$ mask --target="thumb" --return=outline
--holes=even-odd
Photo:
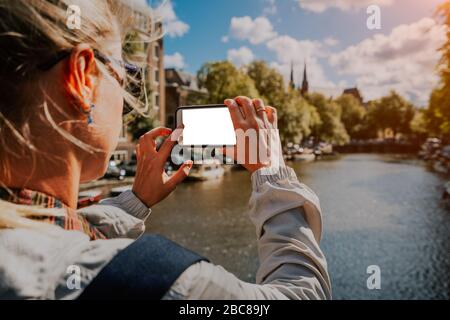
[[[193,163],[191,160],[188,160],[174,173],[167,183],[172,188],[174,188],[179,184],[188,176],[191,169],[192,169]]]

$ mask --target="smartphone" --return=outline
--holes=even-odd
[[[183,125],[183,133],[178,142],[182,146],[211,147],[232,146],[236,146],[236,136],[233,124],[229,110],[226,105],[199,105],[195,106],[182,106],[176,110],[177,127]]]

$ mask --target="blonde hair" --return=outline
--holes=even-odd
[[[0,0],[0,56],[2,61],[0,65],[0,124],[0,153],[7,152],[10,141],[5,141],[5,131],[11,132],[16,142],[30,150],[33,158],[40,151],[30,143],[29,127],[25,118],[26,110],[20,107],[24,104],[24,99],[21,94],[22,84],[37,78],[39,74],[39,65],[50,59],[62,51],[69,51],[75,46],[82,43],[88,44],[94,49],[101,51],[101,41],[113,36],[115,31],[112,27],[114,19],[119,24],[123,43],[131,30],[135,32],[140,36],[133,41],[148,43],[161,36],[156,30],[155,26],[159,23],[158,19],[148,16],[149,30],[134,30],[134,11],[125,1],[111,0]],[[0,228],[48,228],[44,224],[27,218],[45,215],[49,216],[58,215],[57,211],[50,213],[48,211],[29,206],[16,205],[0,200]],[[85,150],[92,153],[99,151],[79,140],[58,126],[51,117],[45,103],[43,112],[49,123],[61,136]],[[123,95],[127,103],[135,109],[137,113],[145,115],[148,110],[147,102],[134,97],[124,90]],[[70,6],[77,6],[81,11],[81,28],[77,29],[70,28],[66,25]],[[113,79],[107,69],[101,62],[97,61],[98,68],[106,77]],[[0,187],[4,187],[0,180]]]

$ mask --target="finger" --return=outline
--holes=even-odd
[[[173,189],[179,184],[188,176],[191,169],[192,169],[193,163],[191,160],[188,160],[175,172],[166,184],[169,188]]]
[[[153,155],[157,154],[155,139],[160,136],[166,136],[172,133],[171,129],[160,127],[159,127],[150,131],[145,134],[139,139],[139,143],[142,147],[140,149],[141,153],[149,153]]]
[[[146,134],[148,137],[154,140],[159,137],[162,136],[167,136],[171,134],[172,132],[172,130],[168,128],[163,127],[160,127],[153,129],[147,133]]]
[[[278,120],[277,111],[274,107],[268,106],[267,105],[266,110],[268,115],[268,119],[269,121],[276,130],[278,126]]]
[[[182,133],[183,129],[178,128],[165,140],[160,148],[158,153],[164,162],[168,159],[173,148],[178,141],[179,138]]]
[[[237,124],[243,120],[244,120],[244,117],[240,107],[239,106],[234,99],[226,99],[224,102],[224,104],[228,107],[233,123],[235,128],[237,128]]]
[[[241,106],[244,112],[245,118],[247,119],[251,118],[256,119],[257,116],[256,113],[255,109],[253,105],[252,100],[247,97],[243,96],[240,96],[235,99],[237,103]]]
[[[263,121],[265,128],[269,128],[269,122],[267,116],[266,109],[264,103],[262,99],[253,99],[253,104],[256,111],[257,116]]]
[[[135,148],[136,156],[136,158],[139,162],[141,158],[140,146],[138,143]]]

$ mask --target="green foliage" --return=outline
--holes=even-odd
[[[282,104],[278,107],[279,125],[280,134],[284,143],[289,142],[294,142],[298,143],[312,134],[312,128],[321,124],[320,117],[315,107],[309,104],[300,94],[297,90],[292,90],[290,89],[288,93],[284,95]]]
[[[256,87],[266,104],[276,107],[278,111],[279,121],[279,126],[280,134],[284,143],[289,142],[300,142],[311,134],[311,127],[320,122],[320,118],[314,107],[309,104],[300,94],[298,90],[290,90],[286,93],[285,84],[282,75],[274,69],[269,67],[265,61],[255,61],[246,67],[247,74],[254,82]]]
[[[360,129],[354,138],[357,139],[372,139],[377,138],[378,133],[377,112],[377,105],[376,101],[369,101],[364,118],[363,123]]]
[[[130,116],[127,120],[128,127],[128,132],[132,135],[132,139],[133,141],[137,141],[141,136],[159,125],[158,124],[157,122],[154,118],[141,116],[142,115],[138,115],[136,116]]]
[[[429,132],[427,129],[427,127],[426,110],[418,110],[415,114],[414,118],[412,120],[410,125],[412,133],[416,136],[417,136],[423,139],[424,137],[425,139]]]
[[[260,94],[260,97],[265,101],[267,105],[276,106],[281,106],[284,101],[285,95],[285,86],[284,81],[282,76],[279,72],[274,69],[269,67],[266,62],[262,61],[255,61],[246,67],[248,76],[254,81],[256,88]]]
[[[205,63],[197,74],[199,85],[207,89],[209,93],[208,95],[200,94],[189,96],[189,102],[193,104],[214,103],[220,103],[225,99],[243,95],[251,97],[261,97],[267,104],[277,108],[279,117],[279,129],[283,143],[290,142],[299,143],[312,136],[316,139],[340,145],[350,142],[350,137],[356,139],[368,139],[377,137],[377,131],[389,128],[396,133],[410,134],[411,130],[410,124],[415,114],[415,110],[411,104],[395,92],[369,104],[367,111],[353,95],[343,95],[335,100],[328,98],[318,93],[313,93],[303,97],[298,90],[286,89],[282,75],[263,61],[255,61],[242,69],[238,69],[228,61]]]
[[[207,101],[210,103],[221,103],[228,98],[233,98],[240,95],[255,97],[259,96],[259,94],[252,79],[246,74],[242,70],[238,70],[233,64],[227,61],[217,62],[207,63],[202,66],[197,75],[199,84],[199,86],[208,90],[208,94]]]
[[[340,118],[341,116],[341,106],[331,99],[324,98],[326,97],[321,94],[317,93],[313,93],[306,96],[308,102],[315,107],[320,117],[320,122],[313,126],[313,135],[318,139],[340,145],[344,144],[349,142],[350,138]]]
[[[371,113],[371,121],[376,129],[380,130],[391,129],[395,136],[397,133],[410,134],[411,130],[410,123],[414,117],[415,111],[413,105],[406,100],[394,91],[391,91],[390,95],[384,97],[374,102],[370,111]]]
[[[364,129],[364,122],[366,111],[359,101],[353,95],[345,94],[335,100],[336,103],[340,105],[341,111],[341,120],[344,125],[347,132],[351,138],[358,138],[361,136]]]
[[[430,133],[434,135],[445,136],[450,136],[450,79],[448,79],[448,84],[444,84],[439,88],[434,90],[431,95],[429,102],[429,108],[425,111],[426,125]]]
[[[425,113],[425,119],[427,128],[431,134],[443,137],[450,137],[450,29],[447,29],[447,38],[446,42],[440,50],[442,54],[442,57],[439,65],[440,81],[439,86],[431,94],[428,108]],[[443,24],[449,28],[450,28],[450,1],[447,1],[438,7],[438,13]]]

